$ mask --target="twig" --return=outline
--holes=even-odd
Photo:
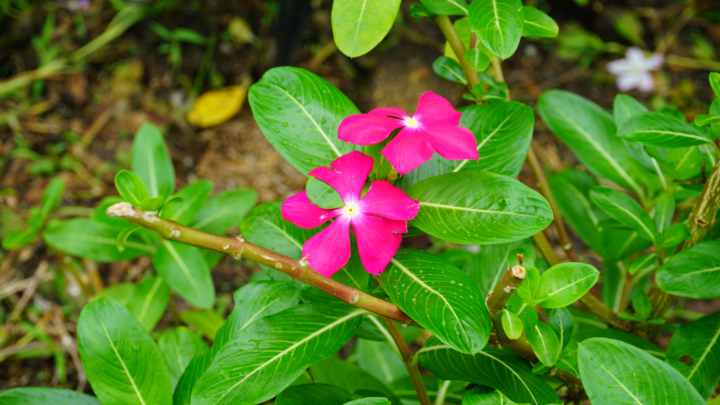
[[[83,136],[81,143],[82,146],[86,148],[90,145],[103,128],[104,128],[112,117],[114,112],[113,106],[111,105],[101,114],[100,114]]]
[[[464,54],[466,50],[464,45],[448,16],[436,16],[434,19],[447,40],[450,44],[458,59],[465,75],[468,87],[472,91],[473,86],[480,83],[477,73],[464,58]]]
[[[22,312],[29,301],[32,297],[36,289],[44,275],[48,267],[47,261],[42,261],[39,265],[35,272],[34,276],[31,280],[24,292],[21,298],[10,315],[8,319],[12,320],[16,319]]]
[[[401,354],[401,359],[409,374],[416,392],[421,405],[432,405],[425,387],[424,382],[417,366],[413,361],[412,355],[408,347],[393,320],[386,317],[383,317],[384,322],[394,341]]]

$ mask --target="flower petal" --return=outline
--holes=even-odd
[[[396,232],[407,232],[407,225],[405,221],[398,221],[365,215],[361,215],[353,219],[352,224],[356,236],[359,254],[364,267],[368,273],[375,275],[383,272],[399,247],[402,240],[402,236]]]
[[[368,114],[373,115],[387,117],[397,117],[403,119],[410,118],[410,115],[403,110],[399,108],[395,107],[382,107],[380,108],[376,108],[370,111]]]
[[[466,128],[453,125],[443,124],[423,128],[418,130],[418,133],[426,138],[435,150],[444,158],[450,160],[461,160],[466,159],[475,160],[479,159],[476,139],[472,132]]]
[[[386,181],[382,180],[378,181],[373,181],[369,190],[365,196],[359,202],[360,209],[363,214],[373,215],[392,220],[412,220],[417,214],[420,207],[419,203],[407,196],[405,192]]]
[[[403,126],[403,122],[397,119],[388,117],[368,114],[358,114],[347,117],[343,120],[338,129],[338,136],[340,140],[353,143],[359,145],[368,145],[380,143],[388,137],[392,131]]]
[[[325,167],[318,167],[309,172],[309,175],[327,183],[337,191],[345,203],[355,202],[359,200],[363,186],[373,166],[374,159],[357,151],[353,151],[334,160],[331,164],[332,169]]]
[[[327,277],[330,277],[344,266],[348,262],[351,252],[349,234],[350,221],[341,216],[319,233],[307,240],[303,247],[303,257],[307,257],[309,267]]]
[[[654,88],[654,80],[653,76],[649,73],[645,73],[638,76],[637,89],[642,92],[651,92]]]
[[[638,75],[637,73],[627,74],[619,75],[617,79],[617,86],[619,90],[624,92],[637,87],[641,79],[642,74]]]
[[[644,65],[645,59],[645,55],[643,51],[639,48],[635,46],[629,48],[626,52],[626,60],[632,65],[636,67],[640,67]]]
[[[625,59],[620,59],[607,63],[606,68],[608,72],[614,75],[620,75],[633,70],[633,68],[629,62]]]
[[[404,128],[382,151],[382,155],[387,159],[399,174],[404,174],[408,173],[432,158],[434,151],[429,141],[424,137],[413,131],[408,130],[408,128]]]
[[[335,210],[330,210],[321,208],[312,203],[307,196],[306,191],[303,191],[285,200],[282,205],[281,210],[283,219],[290,222],[303,229],[309,229],[317,227],[321,225],[340,213]]]
[[[425,92],[420,98],[418,102],[418,108],[413,116],[422,126],[445,124],[458,125],[462,114],[454,109],[448,100],[431,92]]]
[[[659,69],[663,64],[664,62],[664,58],[662,54],[653,54],[648,58],[644,60],[643,65],[646,70],[650,71]]]

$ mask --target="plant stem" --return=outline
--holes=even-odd
[[[125,202],[121,202],[110,207],[106,211],[107,215],[120,218],[153,231],[167,239],[230,255],[237,259],[244,258],[269,267],[289,275],[293,278],[311,285],[351,305],[398,321],[404,324],[412,323],[412,319],[393,304],[377,298],[324,276],[309,268],[306,260],[297,260],[277,253],[246,241],[241,236],[234,238],[206,233],[157,216],[153,213],[144,211]]]
[[[412,355],[402,336],[393,321],[393,320],[386,317],[383,317],[384,322],[400,352],[403,363],[408,371],[419,400],[421,405],[432,405],[426,390],[424,383],[418,367],[413,361]]]
[[[534,242],[537,247],[550,266],[553,266],[560,263],[560,261],[557,255],[552,247],[549,242],[542,230],[536,234],[532,236]]]
[[[436,16],[434,20],[437,24],[453,50],[462,68],[467,80],[467,86],[471,91],[473,86],[480,83],[477,73],[469,64],[465,59],[464,56],[466,49],[461,39],[457,33],[448,16]]]
[[[502,278],[488,296],[486,300],[486,304],[490,313],[491,318],[495,321],[500,322],[502,314],[509,300],[516,290],[521,286],[527,275],[526,269],[521,265],[514,265],[506,270]]]

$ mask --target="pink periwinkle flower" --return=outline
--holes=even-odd
[[[626,58],[613,61],[607,64],[607,70],[612,74],[617,76],[617,86],[620,91],[627,91],[636,88],[643,92],[648,92],[654,90],[654,80],[649,71],[657,70],[662,66],[664,59],[661,54],[654,54],[646,58],[642,50],[636,47],[630,47],[626,53]]]
[[[383,156],[388,160],[399,174],[406,174],[432,158],[434,152],[438,152],[445,159],[452,160],[479,159],[475,137],[469,129],[458,126],[462,113],[456,111],[446,99],[431,92],[426,92],[420,97],[415,114],[411,116],[401,109],[396,107],[376,108],[365,114],[359,114],[348,117],[340,124],[338,131],[339,139],[359,145],[377,144],[385,140],[394,130],[401,128],[400,132],[394,137],[382,151]]]
[[[366,271],[374,275],[382,273],[399,247],[402,239],[401,233],[407,232],[407,220],[413,219],[418,213],[420,206],[418,202],[408,197],[403,191],[384,180],[373,181],[367,193],[361,197],[364,184],[373,167],[373,158],[356,151],[340,157],[331,163],[331,167],[317,167],[308,174],[328,184],[338,192],[346,206],[335,209],[325,209],[317,206],[311,202],[304,191],[285,200],[282,206],[282,215],[284,219],[304,229],[311,229],[319,226],[333,218],[336,218],[329,226],[305,242],[302,255],[306,258],[311,268],[326,276],[330,277],[347,263],[351,254],[350,235],[350,225],[354,231],[360,258]]]

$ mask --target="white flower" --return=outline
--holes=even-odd
[[[643,92],[648,92],[654,89],[654,82],[653,77],[649,72],[653,70],[657,70],[662,66],[664,59],[661,54],[653,54],[647,59],[642,50],[636,47],[632,47],[627,50],[625,59],[613,61],[607,64],[607,70],[612,74],[617,76],[617,86],[620,91],[626,91],[635,88]]]

